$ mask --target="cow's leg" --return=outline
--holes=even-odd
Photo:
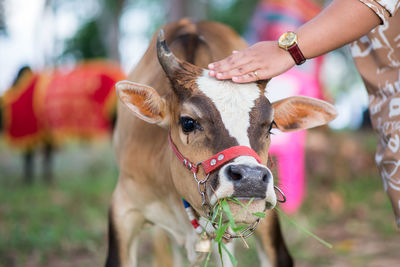
[[[43,152],[44,159],[43,160],[43,177],[45,181],[47,184],[51,184],[53,181],[52,163],[53,151],[53,146],[49,143],[46,142],[44,145]]]
[[[24,159],[24,182],[27,184],[32,184],[33,180],[33,162],[34,150],[32,149],[27,149],[24,153],[23,157]]]
[[[176,267],[180,267],[184,266],[183,263],[183,259],[182,255],[180,251],[180,246],[175,242],[171,238],[171,246],[173,258],[173,266]]]
[[[261,266],[266,267],[266,266],[281,267],[289,267],[293,266],[293,261],[289,253],[283,238],[280,227],[279,222],[277,215],[275,211],[269,211],[266,218],[262,220],[260,224],[257,229],[257,236],[260,243],[263,249],[266,253],[269,259],[269,263],[266,262],[265,256],[260,255]]]
[[[145,220],[140,212],[134,211],[128,211],[126,215],[120,216],[110,215],[113,213],[111,207],[109,219],[109,234],[108,253],[105,267],[137,267],[137,254],[138,236]]]
[[[173,264],[173,260],[170,252],[169,247],[172,246],[172,241],[169,237],[166,231],[159,227],[155,226],[152,231],[152,238],[154,249],[155,256],[153,262],[153,267],[157,267],[161,266],[170,267],[177,266]]]
[[[125,196],[125,194],[119,185],[114,192],[109,214],[109,230],[108,234],[109,236],[108,253],[105,267],[137,267],[137,252],[138,236],[145,222],[145,219],[142,213],[134,207],[133,203]]]

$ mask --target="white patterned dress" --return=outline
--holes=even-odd
[[[369,109],[371,117],[372,125],[378,136],[378,143],[375,159],[384,184],[385,191],[387,192],[395,213],[397,225],[400,227],[400,12],[398,12],[400,4],[400,0],[359,0],[374,11],[382,20],[382,24],[374,29],[370,33],[351,44],[351,50],[354,60],[366,86],[369,97]]]

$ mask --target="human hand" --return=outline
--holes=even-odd
[[[219,79],[232,79],[232,81],[239,83],[244,83],[268,79],[283,73],[295,65],[295,62],[289,53],[283,49],[279,47],[276,41],[264,41],[255,44],[241,51],[233,51],[232,55],[220,61],[212,63],[208,65],[209,70],[209,76]]]

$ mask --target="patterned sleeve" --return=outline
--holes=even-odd
[[[388,18],[394,15],[398,10],[400,6],[400,0],[359,0],[370,8],[379,16],[383,23],[388,20]]]

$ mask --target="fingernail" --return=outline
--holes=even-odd
[[[214,67],[214,63],[213,65],[212,63],[208,65],[209,70],[210,69],[213,69]]]
[[[209,71],[209,76],[214,77],[215,76],[215,72],[213,71]]]
[[[221,79],[223,75],[222,74],[222,73],[218,73],[217,72],[216,77],[220,79],[220,77]]]

